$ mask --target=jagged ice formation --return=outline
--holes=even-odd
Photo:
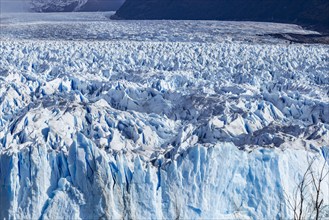
[[[288,44],[284,41],[256,35],[273,31],[268,24],[205,22],[175,22],[165,21],[149,22],[147,30],[135,29],[141,22],[97,21],[98,26],[91,30],[94,23],[69,21],[71,34],[80,33],[81,40],[62,39],[70,36],[56,20],[53,24],[49,21],[41,24],[26,23],[35,28],[27,33],[24,25],[7,23],[2,26],[0,52],[0,218],[80,219],[118,218],[131,219],[241,218],[264,219],[293,217],[288,203],[307,168],[310,160],[314,159],[315,174],[324,163],[327,170],[329,148],[329,74],[329,47],[325,45]],[[322,216],[328,216],[328,178],[323,183],[324,210]],[[298,26],[278,25],[276,32],[282,29],[299,32]],[[41,40],[36,38],[45,27],[54,31]],[[169,25],[178,28],[174,30],[155,31]],[[200,34],[197,39],[188,34],[191,29]],[[241,36],[229,31],[240,29]],[[169,32],[179,30],[182,34],[174,35]],[[110,32],[120,26],[120,32]],[[312,188],[307,191],[313,193]]]

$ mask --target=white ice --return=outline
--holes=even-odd
[[[305,34],[310,33],[295,25],[243,22],[195,21],[112,21],[108,19],[110,13],[53,13],[49,14],[1,14],[0,40],[0,218],[63,219],[230,219],[234,218],[269,219],[292,218],[293,213],[288,204],[310,163],[314,158],[314,173],[318,174],[323,164],[328,170],[329,140],[329,46],[318,44],[291,44],[267,34],[284,32]],[[322,187],[325,208],[322,214],[329,216],[329,179],[325,178]],[[312,187],[307,187],[307,193],[314,194]],[[309,211],[308,217],[315,216]]]

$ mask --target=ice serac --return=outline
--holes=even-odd
[[[58,25],[61,14],[48,14],[44,19],[49,24],[31,22],[33,16],[40,18],[41,14],[33,14],[24,22],[25,17],[15,19],[25,25],[19,25],[8,18],[10,23],[2,26],[0,51],[0,219],[244,219],[293,219],[291,203],[295,201],[298,185],[309,168],[317,179],[321,170],[328,171],[329,139],[329,75],[329,46],[320,44],[310,45],[292,44],[266,36],[262,37],[257,33],[284,29],[303,31],[298,26],[288,25],[231,22],[155,21],[109,21],[103,22],[98,13],[94,21],[67,22],[63,25]],[[329,215],[328,204],[329,178],[322,181],[320,198],[324,198],[321,216],[326,219]],[[314,187],[311,183],[305,190],[305,207],[313,208]],[[69,40],[64,37],[77,34],[82,40]],[[305,210],[305,219],[314,217],[312,210]],[[54,36],[43,35],[45,24]],[[74,13],[74,18],[85,18],[87,13]],[[105,39],[97,36],[104,34],[118,29]],[[135,27],[142,24],[146,27],[141,34]],[[201,34],[196,37],[191,35],[192,30]],[[33,28],[27,33],[26,26]],[[85,41],[93,37],[98,40]],[[179,29],[181,34],[173,34]],[[54,24],[48,21],[55,18]]]
[[[87,141],[84,135],[80,134],[75,137],[75,141],[67,155],[61,153],[47,152],[43,149],[31,146],[26,149],[26,154],[32,155],[29,160],[20,162],[18,158],[24,156],[18,152],[9,155],[4,153],[1,157],[1,163],[2,178],[4,171],[11,174],[5,187],[2,179],[1,198],[5,208],[1,209],[1,216],[19,218],[23,217],[48,219],[77,218],[87,219],[110,218],[141,219],[148,218],[152,219],[165,218],[171,219],[182,218],[196,219],[201,217],[209,219],[250,217],[254,219],[266,218],[270,216],[277,218],[286,218],[289,214],[290,210],[286,208],[283,199],[296,182],[295,178],[296,174],[303,175],[300,171],[307,169],[307,152],[301,151],[288,150],[283,154],[281,150],[261,149],[256,150],[251,153],[240,151],[233,145],[229,144],[216,145],[211,147],[197,146],[191,147],[174,160],[161,164],[160,160],[156,165],[144,162],[138,157],[134,158],[134,165],[130,166],[125,156],[121,154],[114,156],[107,154]],[[12,160],[11,167],[3,167],[8,160]],[[315,165],[321,165],[324,159],[319,159]],[[324,193],[329,192],[326,187]]]

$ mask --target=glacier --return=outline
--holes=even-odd
[[[246,22],[190,21],[108,21],[109,13],[54,13],[50,14],[1,14],[0,51],[0,219],[239,219],[289,219],[295,217],[290,203],[299,198],[295,191],[309,168],[316,177],[324,170],[329,171],[329,46],[322,44],[296,44],[272,37],[270,33],[295,33],[314,34],[295,25]],[[329,218],[329,175],[322,182],[320,196],[323,200],[322,218]],[[313,201],[315,190],[310,183],[305,190],[305,218],[314,218]]]

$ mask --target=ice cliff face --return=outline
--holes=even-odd
[[[160,34],[141,42],[133,35],[123,35],[129,39],[94,41],[69,41],[57,39],[47,40],[6,39],[13,34],[5,28],[0,46],[0,218],[83,219],[198,219],[250,218],[255,219],[291,218],[293,213],[289,203],[294,198],[297,187],[313,159],[312,169],[316,177],[322,169],[328,170],[329,140],[329,77],[327,73],[329,64],[329,47],[324,45],[288,45],[283,41],[272,43],[251,43],[246,36],[246,41],[234,40],[227,42],[215,41],[211,43],[200,40],[174,42]],[[323,217],[329,215],[328,205],[329,181],[327,177],[322,183],[321,197],[324,201]],[[174,23],[183,30],[188,26],[198,30],[204,23],[182,23]],[[314,189],[310,185],[306,190],[307,196],[314,195]],[[313,210],[308,210],[304,216],[314,216]],[[149,31],[138,36],[146,36],[153,30],[150,24]],[[313,208],[311,199],[304,205]],[[96,33],[88,28],[85,33]],[[183,34],[183,39],[189,39]]]
[[[287,207],[284,198],[288,192],[290,197],[297,181],[292,177],[300,173],[300,169],[307,170],[307,153],[303,150],[293,150],[289,149],[283,152],[277,149],[257,149],[251,153],[240,151],[232,144],[222,144],[209,147],[195,145],[171,161],[167,159],[158,159],[155,163],[145,162],[138,156],[134,158],[133,165],[123,154],[111,155],[98,148],[85,136],[78,134],[68,152],[49,150],[44,145],[32,144],[17,152],[3,154],[1,158],[1,180],[2,184],[1,193],[1,217],[59,219],[67,218],[72,219],[96,219],[100,218],[119,219],[160,219],[164,218],[173,219],[193,219],[202,218],[213,219],[242,218],[265,219],[270,217],[277,218],[288,218],[290,211]],[[324,160],[318,160],[315,166],[321,166]],[[328,192],[328,188],[324,188],[324,193]]]

